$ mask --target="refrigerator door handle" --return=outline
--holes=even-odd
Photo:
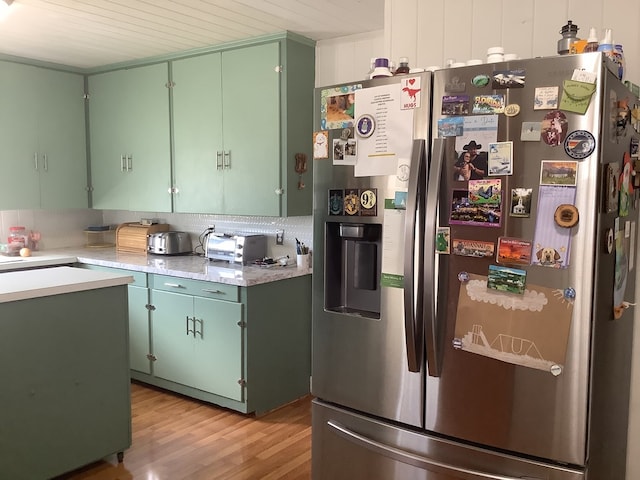
[[[421,268],[424,253],[423,248],[424,203],[425,157],[425,139],[414,139],[412,147],[408,191],[405,216],[404,253],[404,302],[405,336],[408,365],[408,370],[412,372],[420,372],[422,362],[423,314],[422,295],[415,294],[422,291],[423,276],[420,271],[416,272],[416,264]]]
[[[395,447],[384,444],[353,431],[333,420],[328,420],[327,424],[330,430],[341,437],[357,445],[367,449],[377,454],[383,455],[397,461],[436,473],[449,474],[456,478],[462,479],[473,480],[483,479],[490,480],[521,480],[525,478],[532,480],[537,480],[532,477],[513,477],[479,471],[454,465],[405,451]]]
[[[440,184],[445,155],[445,143],[443,138],[435,138],[433,142],[433,147],[428,177],[426,201],[425,242],[424,249],[425,253],[424,260],[424,310],[426,351],[428,376],[439,377],[441,372],[439,345],[439,328],[436,309],[436,270],[435,257],[436,247],[435,243],[438,217],[437,207],[440,195]]]

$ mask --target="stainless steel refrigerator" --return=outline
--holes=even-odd
[[[435,480],[482,479],[607,480],[625,478],[635,286],[639,181],[637,100],[612,71],[611,64],[599,52],[487,64],[316,89],[314,148],[314,243],[312,369],[312,479]]]

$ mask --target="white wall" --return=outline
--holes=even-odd
[[[343,83],[364,79],[372,57],[382,56],[397,61],[402,56],[409,57],[411,67],[425,67],[444,64],[449,57],[462,62],[471,59],[486,59],[486,49],[493,46],[503,46],[506,52],[519,54],[521,58],[556,55],[560,29],[569,19],[580,28],[578,37],[587,38],[590,27],[595,27],[601,36],[604,28],[612,28],[614,41],[623,45],[627,65],[625,78],[640,86],[640,2],[635,0],[503,0],[385,0],[385,26],[383,31],[318,42],[316,50],[316,86]],[[636,327],[634,336],[633,373],[627,473],[627,480],[640,479],[640,327]],[[636,298],[640,298],[640,277],[635,281],[638,288]],[[635,309],[636,325],[640,315],[640,306]]]

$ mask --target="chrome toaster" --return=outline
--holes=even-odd
[[[147,235],[147,252],[152,254],[171,255],[176,255],[192,253],[192,244],[188,232],[170,231],[158,232]]]
[[[257,234],[235,234],[213,233],[208,234],[206,242],[206,257],[212,260],[224,260],[233,263],[238,263],[246,265],[257,260],[262,260],[267,254],[267,240],[265,235]]]

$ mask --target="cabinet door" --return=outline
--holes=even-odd
[[[224,214],[280,216],[280,196],[274,192],[280,185],[280,74],[277,67],[280,63],[279,42],[225,51],[222,55],[222,74],[224,129],[224,148],[228,156],[224,174]]]
[[[44,208],[88,208],[86,151],[85,144],[84,77],[78,74],[61,72],[45,69],[38,69],[37,77],[38,109],[38,160],[37,165],[40,183],[40,205]]]
[[[171,211],[170,178],[169,96],[167,87],[168,67],[166,63],[152,65],[94,75],[89,78],[90,104],[91,175],[92,179],[94,208],[167,212]]]
[[[243,401],[243,387],[240,380],[244,378],[242,356],[242,335],[243,329],[240,324],[242,320],[242,304],[198,297],[194,297],[195,314],[196,322],[194,368],[196,376],[195,383],[196,388],[239,401]]]
[[[148,311],[146,307],[148,300],[148,289],[145,287],[140,287],[129,285],[128,288],[129,334],[130,368],[147,374],[151,374],[150,361],[147,356],[150,352],[149,323]]]
[[[190,320],[193,316],[193,296],[167,292],[151,289],[151,302],[155,308],[151,313],[151,322],[153,353],[156,359],[153,366],[153,372],[156,377],[193,387],[197,382],[198,369],[206,367],[194,363],[195,347],[194,336],[192,332],[194,323]]]
[[[0,69],[0,102],[0,145],[2,145],[0,184],[0,209],[19,209],[40,208],[38,173],[35,167],[35,156],[37,152],[36,132],[37,124],[37,100],[34,94],[37,68],[8,62],[1,62]]]
[[[172,62],[174,142],[175,150],[174,163],[175,181],[174,185],[178,191],[174,195],[174,211],[184,213],[223,213],[222,164],[223,159],[221,79],[221,53],[214,53]]]

